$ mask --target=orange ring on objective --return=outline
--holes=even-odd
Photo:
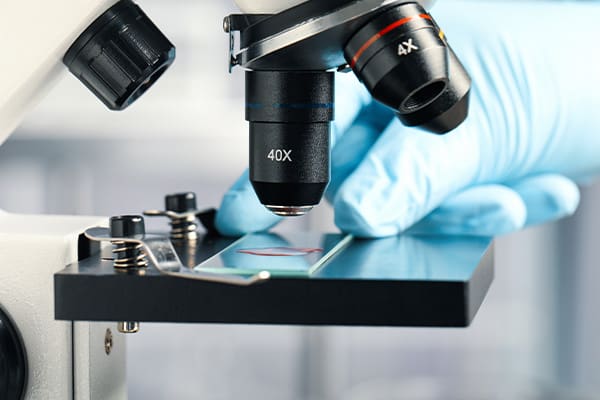
[[[395,29],[404,25],[415,19],[421,18],[422,19],[432,20],[431,16],[427,14],[419,14],[421,15],[410,17],[406,17],[396,21],[390,24],[381,30],[364,43],[355,54],[350,64],[350,68],[354,68],[359,59],[368,48],[375,43],[379,39]]]

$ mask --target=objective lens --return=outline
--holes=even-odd
[[[283,216],[296,216],[303,215],[319,203],[329,180],[329,148],[330,122],[333,118],[333,101],[334,81],[332,72],[253,71],[246,71],[246,118],[250,123],[250,180],[261,203],[274,213]]]
[[[468,100],[471,81],[463,66],[447,43],[444,35],[430,15],[418,3],[406,3],[387,10],[377,16],[360,29],[350,40],[345,48],[345,58],[356,74],[365,85],[375,99],[394,109],[402,122],[408,126],[419,126],[434,133],[442,134],[452,130],[463,122],[468,112]]]

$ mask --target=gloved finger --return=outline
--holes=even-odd
[[[516,231],[524,227],[556,220],[573,214],[578,206],[580,197],[577,185],[572,181],[564,176],[553,174],[544,174],[525,178],[511,184],[507,187],[500,185],[482,185],[468,189],[452,197],[446,201],[438,208],[410,229],[409,232],[419,234],[440,234],[490,236],[496,236]]]
[[[478,128],[479,121],[475,118],[469,118],[462,126],[448,135],[440,136],[425,133],[421,131],[404,129],[398,120],[394,120],[378,139],[362,162],[341,186],[334,199],[335,217],[336,224],[344,231],[363,237],[378,237],[394,235],[405,230],[440,205],[443,200],[469,186],[478,174],[479,157]]]
[[[335,117],[332,125],[331,146],[334,147],[340,138],[354,122],[363,109],[374,101],[363,84],[362,85],[354,75],[349,73],[343,74],[337,73],[335,77],[335,92],[334,96],[335,106]]]
[[[333,130],[336,144],[331,149],[331,180],[326,193],[327,199],[332,203],[339,187],[361,162],[364,157],[386,127],[395,117],[393,111],[380,103],[372,100],[367,101],[363,97],[360,110],[356,104],[348,109],[341,107],[348,107],[347,101],[352,97],[346,91],[353,90],[346,78],[346,84],[341,87],[338,94],[341,106],[336,109],[345,111],[339,120],[335,118]],[[353,121],[348,120],[348,115],[354,115]],[[357,84],[366,89],[354,78]]]
[[[355,123],[359,122],[363,124],[371,124],[379,128],[381,133],[394,117],[394,112],[389,108],[374,100],[364,85],[362,85],[353,73],[338,73],[336,76],[335,99],[335,118],[332,124],[331,147],[335,148],[348,131]]]
[[[226,236],[240,236],[247,233],[263,231],[269,229],[279,222],[281,218],[268,211],[260,202],[250,183],[247,169],[223,197],[220,208],[217,213],[215,223],[217,228],[220,233]]]
[[[527,215],[526,204],[519,194],[506,186],[492,184],[490,185],[482,185],[467,189],[449,199],[419,222],[408,230],[408,232],[418,234],[466,235],[473,236],[496,236],[520,230],[525,226]]]
[[[339,188],[342,184],[361,162],[381,133],[381,128],[370,123],[357,120],[344,134],[335,147],[331,150],[331,179],[326,192],[327,199],[332,203]]]
[[[580,193],[576,183],[564,176],[556,174],[543,174],[521,179],[509,185],[514,191],[518,193],[525,203],[527,210],[527,226],[535,225],[555,220],[572,215],[578,207],[580,199]]]

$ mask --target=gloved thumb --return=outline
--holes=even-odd
[[[220,233],[226,236],[240,236],[247,233],[268,230],[282,219],[273,214],[269,211],[261,204],[250,183],[247,169],[224,196],[218,211],[215,222],[217,228]]]

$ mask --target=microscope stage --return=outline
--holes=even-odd
[[[481,304],[493,279],[493,245],[491,239],[467,237],[431,237],[406,235],[376,240],[363,240],[337,234],[253,234],[238,240],[218,237],[201,237],[194,246],[173,244],[183,265],[189,265],[200,271],[246,275],[265,270],[271,272],[271,278],[255,285],[243,287],[164,275],[152,265],[146,268],[122,271],[115,269],[106,250],[90,254],[55,275],[55,318],[59,320],[254,324],[393,326],[463,327],[470,324]],[[85,254],[90,242],[82,238],[79,254]]]

